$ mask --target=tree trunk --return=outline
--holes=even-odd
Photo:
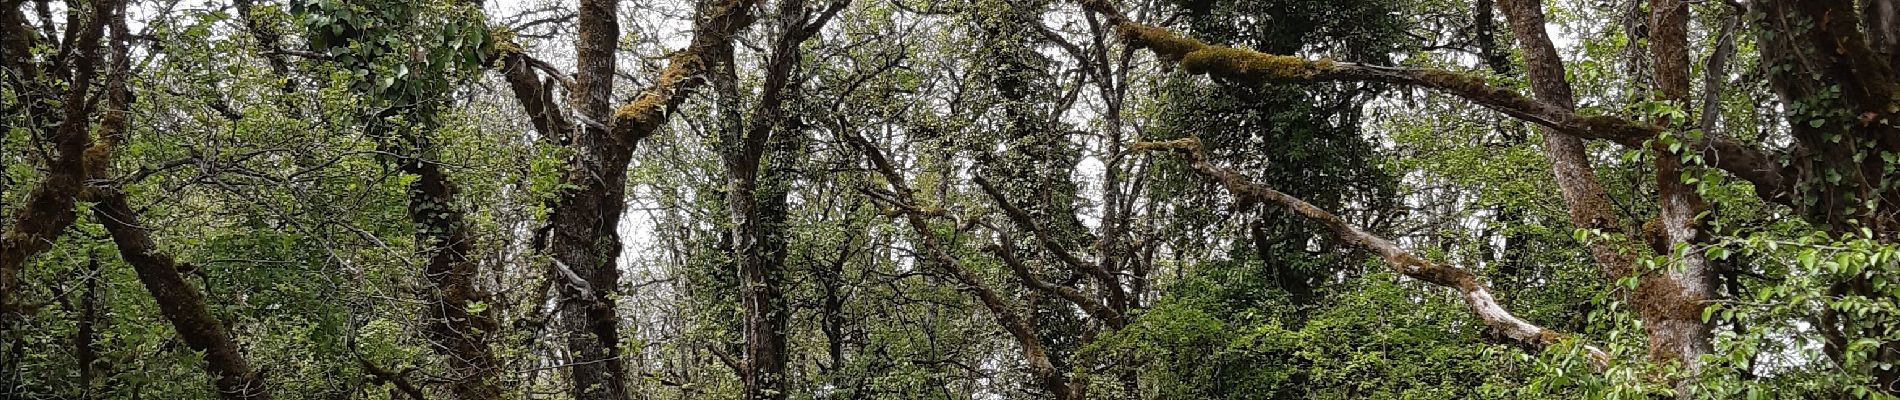
[[[1633,300],[1637,305],[1649,337],[1649,356],[1654,362],[1679,362],[1692,376],[1678,382],[1678,398],[1691,398],[1695,374],[1700,371],[1700,357],[1712,351],[1710,325],[1703,322],[1700,315],[1705,303],[1716,296],[1716,280],[1705,254],[1695,246],[1708,240],[1698,219],[1707,208],[1695,187],[1682,181],[1684,175],[1700,176],[1700,169],[1683,166],[1682,156],[1668,150],[1668,145],[1659,143],[1653,146],[1660,206],[1660,220],[1664,245],[1654,250],[1661,256],[1672,256],[1678,246],[1685,247],[1676,264],[1666,267],[1660,276],[1644,277]],[[1650,48],[1656,85],[1662,99],[1673,102],[1684,109],[1690,108],[1690,91],[1688,35],[1689,5],[1682,0],[1650,0]],[[1690,127],[1691,121],[1674,121],[1662,116],[1656,125]]]
[[[1627,240],[1603,240],[1590,244],[1593,256],[1612,280],[1636,277],[1642,280],[1631,298],[1648,333],[1651,359],[1677,361],[1693,371],[1700,356],[1709,352],[1709,329],[1700,320],[1701,303],[1713,295],[1713,284],[1705,261],[1699,253],[1684,257],[1685,268],[1653,277],[1635,269],[1634,256],[1619,249],[1632,248]],[[1626,232],[1595,175],[1580,138],[1544,128],[1545,149],[1574,226],[1616,234]],[[1539,99],[1569,110],[1575,104],[1563,65],[1545,32],[1541,0],[1504,0],[1500,2],[1524,51],[1532,88]],[[1673,243],[1686,243],[1697,235],[1692,220],[1698,215],[1701,201],[1692,188],[1682,184],[1680,157],[1661,151],[1656,155],[1664,218]],[[1671,41],[1666,36],[1679,36],[1674,45],[1659,44],[1655,52],[1671,51],[1669,65],[1657,67],[1660,80],[1680,81],[1683,104],[1688,98],[1686,26],[1657,28],[1652,24],[1653,40]],[[1686,3],[1664,6],[1666,21],[1687,21]]]
[[[1551,162],[1551,169],[1565,203],[1571,223],[1578,228],[1599,230],[1608,233],[1623,233],[1624,226],[1611,208],[1609,197],[1602,188],[1580,138],[1540,127],[1544,141],[1544,152]],[[1524,54],[1526,69],[1534,93],[1538,99],[1565,110],[1574,109],[1574,98],[1562,63],[1544,28],[1545,22],[1541,0],[1501,0],[1498,4],[1502,7]],[[1620,251],[1616,243],[1601,242],[1590,245],[1592,255],[1611,277],[1623,277],[1633,273],[1633,255]]]
[[[1861,0],[1861,8],[1862,23],[1866,30],[1869,43],[1873,50],[1883,56],[1891,69],[1900,69],[1900,0]]]
[[[618,287],[618,257],[622,249],[617,230],[625,205],[627,169],[636,145],[662,127],[671,113],[702,80],[695,78],[708,70],[707,51],[727,42],[754,20],[748,13],[753,0],[729,0],[706,4],[700,20],[695,22],[693,37],[685,49],[672,54],[653,85],[638,94],[635,101],[610,112],[615,60],[619,35],[616,0],[586,0],[581,3],[576,51],[577,69],[571,102],[581,118],[571,144],[575,150],[563,179],[572,189],[563,191],[555,201],[549,221],[550,233],[546,253],[551,256],[550,274],[562,281],[559,312],[572,364],[570,393],[578,400],[624,400],[627,394],[625,368],[619,354],[618,322],[613,299]]]
[[[1761,19],[1756,21],[1763,62],[1781,66],[1769,69],[1769,81],[1783,104],[1791,104],[1788,125],[1795,142],[1788,168],[1802,184],[1796,208],[1833,235],[1848,236],[1870,231],[1875,239],[1889,243],[1900,237],[1900,186],[1887,171],[1892,165],[1881,155],[1900,152],[1900,101],[1895,100],[1900,84],[1895,77],[1900,58],[1896,58],[1896,3],[1891,0],[1863,0],[1858,11],[1849,0],[1759,0],[1755,4]],[[1869,320],[1824,307],[1818,328],[1828,340],[1824,351],[1837,362],[1846,362],[1842,350],[1848,337],[1881,337],[1894,328],[1890,321]],[[1832,296],[1884,297],[1864,275],[1846,278],[1829,289]],[[1900,369],[1872,370],[1876,387],[1891,395],[1900,385]],[[1900,343],[1883,343],[1868,361],[1883,364],[1900,363]]]
[[[1900,185],[1890,185],[1882,152],[1900,153],[1900,106],[1894,99],[1900,88],[1891,56],[1880,51],[1894,51],[1892,13],[1845,19],[1854,12],[1854,6],[1846,0],[1759,0],[1760,18],[1757,22],[1763,61],[1785,67],[1770,69],[1769,79],[1778,96],[1790,106],[1789,125],[1795,143],[1789,168],[1803,184],[1800,198],[1807,200],[1796,205],[1809,219],[1837,234],[1856,234],[1862,227],[1872,230],[1879,239],[1892,240],[1900,236]],[[1864,1],[1864,13],[1876,14],[1893,5],[1891,0]],[[1881,24],[1861,32],[1859,21]]]
[[[744,315],[742,331],[744,342],[743,398],[749,400],[785,399],[788,395],[786,332],[788,315],[792,312],[784,299],[786,244],[784,224],[787,218],[788,175],[782,172],[784,166],[795,162],[796,155],[789,151],[801,139],[795,127],[784,124],[784,103],[797,89],[793,84],[793,73],[802,59],[801,44],[826,22],[830,13],[808,27],[806,4],[803,0],[783,0],[778,3],[779,38],[775,39],[758,103],[751,113],[749,123],[738,124],[735,69],[730,45],[719,47],[721,90],[727,121],[720,154],[727,173],[726,203],[731,223],[732,248],[737,258],[740,295]]]
[[[616,0],[585,0],[580,4],[576,50],[577,70],[572,102],[579,115],[596,123],[580,125],[565,182],[578,188],[561,192],[549,220],[552,227],[547,250],[553,261],[554,273],[568,280],[561,288],[560,325],[565,332],[571,367],[570,394],[577,400],[625,400],[627,392],[624,363],[620,356],[614,295],[619,282],[618,257],[622,247],[617,228],[623,210],[626,172],[634,143],[622,142],[598,121],[609,121],[619,31]]]
[[[99,348],[97,328],[101,306],[98,296],[101,282],[104,278],[101,266],[95,255],[89,251],[84,290],[78,310],[80,314],[77,318],[74,343],[75,356],[79,372],[76,386],[80,387],[80,398],[89,400],[98,397],[93,388],[97,375],[96,371],[97,353]]]

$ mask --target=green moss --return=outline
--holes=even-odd
[[[1270,80],[1300,80],[1309,79],[1322,72],[1332,70],[1335,66],[1329,61],[1313,61],[1298,57],[1266,54],[1248,50],[1224,47],[1207,47],[1188,54],[1181,61],[1182,67],[1191,74],[1207,74],[1235,78],[1248,78]]]
[[[1648,124],[1636,122],[1614,116],[1602,115],[1581,117],[1579,121],[1584,130],[1593,132],[1594,136],[1606,138],[1627,144],[1636,143],[1649,139],[1661,134],[1662,128]]]
[[[1194,137],[1185,138],[1163,141],[1141,142],[1136,143],[1131,146],[1131,150],[1136,151],[1191,151],[1200,149],[1200,142]]]
[[[652,115],[656,113],[661,104],[660,96],[648,94],[641,96],[633,102],[618,108],[612,117],[616,125],[629,124],[641,124]]]
[[[503,27],[498,27],[493,29],[489,33],[490,39],[488,43],[491,47],[487,49],[487,53],[496,58],[509,55],[522,53],[523,49],[514,41],[516,34],[513,30]]]
[[[667,102],[670,95],[696,71],[703,69],[699,57],[691,52],[683,52],[673,56],[667,68],[663,70],[653,87],[630,103],[619,107],[613,114],[612,119],[617,126],[637,126],[644,131],[650,128],[646,125],[655,122],[650,120],[665,112],[664,108],[669,106]],[[651,132],[636,132],[642,136]]]
[[[1420,80],[1454,93],[1483,93],[1491,89],[1484,78],[1475,75],[1439,70],[1421,70],[1416,73]]]
[[[1119,25],[1118,29],[1125,41],[1134,47],[1145,48],[1155,52],[1160,58],[1172,60],[1177,59],[1208,46],[1200,41],[1175,34],[1166,29],[1132,22],[1124,22]]]

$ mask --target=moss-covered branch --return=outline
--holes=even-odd
[[[1245,82],[1317,82],[1338,81],[1379,82],[1427,88],[1455,96],[1516,118],[1581,138],[1609,140],[1628,146],[1639,146],[1665,132],[1664,127],[1612,116],[1583,116],[1563,107],[1530,97],[1516,91],[1491,85],[1480,75],[1436,69],[1393,67],[1270,54],[1244,49],[1210,45],[1165,29],[1133,21],[1121,14],[1109,0],[1080,0],[1085,9],[1104,15],[1113,23],[1123,42],[1132,48],[1149,50],[1162,60],[1178,64],[1187,73]],[[1769,153],[1725,139],[1700,139],[1687,144],[1712,164],[1756,185],[1758,193],[1765,199],[1786,203],[1790,192],[1781,167]]]
[[[88,25],[70,27],[78,34],[72,45],[76,50],[71,59],[71,84],[61,103],[59,122],[50,134],[43,133],[34,137],[48,137],[53,153],[45,176],[40,179],[14,212],[0,236],[0,315],[14,312],[11,297],[20,291],[18,284],[20,272],[29,258],[49,249],[60,234],[76,220],[75,207],[86,179],[84,154],[91,143],[90,129],[95,103],[86,100],[99,71],[100,52],[108,19],[117,5],[110,1],[98,1],[91,5],[93,14]],[[11,24],[0,29],[26,29],[25,20],[12,8],[0,13],[0,23]],[[22,48],[0,46],[0,59],[15,60],[29,60],[33,58]]]
[[[654,84],[645,90],[631,103],[621,106],[613,113],[611,126],[615,137],[626,143],[634,143],[654,133],[664,122],[664,117],[685,100],[687,94],[702,82],[699,78],[710,66],[706,59],[706,53],[726,42],[757,19],[747,12],[757,0],[731,0],[718,5],[697,27],[693,39],[687,47],[670,56],[668,64]]]

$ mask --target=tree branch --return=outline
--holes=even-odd
[[[89,90],[98,74],[101,44],[108,21],[117,7],[112,1],[96,1],[91,6],[94,13],[90,23],[83,26],[73,26],[67,34],[78,34],[77,41],[65,40],[76,52],[73,64],[72,83],[61,104],[61,120],[50,137],[56,154],[48,166],[49,171],[32,189],[12,216],[4,234],[0,234],[0,316],[10,312],[11,296],[20,291],[17,285],[19,272],[28,258],[50,248],[61,232],[76,221],[75,205],[85,179],[87,163],[83,158],[91,140],[89,132],[94,102],[87,101]],[[5,48],[0,48],[0,58],[28,58],[26,53],[15,54],[11,37]],[[18,10],[10,8],[1,12],[9,15],[5,20],[14,20]]]
[[[992,227],[991,230],[998,235],[997,244],[988,247],[997,254],[1019,279],[1032,288],[1054,294],[1067,300],[1081,309],[1091,317],[1106,322],[1109,326],[1117,329],[1126,326],[1126,320],[1122,314],[1083,293],[1075,288],[1050,283],[1037,278],[1031,271],[1029,267],[1016,256],[1017,251],[1014,246],[1013,241],[1006,231]]]
[[[883,152],[856,132],[844,132],[845,139],[865,154],[879,174],[885,177],[895,197],[901,204],[897,207],[922,242],[932,262],[947,272],[976,296],[1020,346],[1026,362],[1043,387],[1058,399],[1068,399],[1071,391],[1068,380],[1052,363],[1034,328],[1027,319],[995,291],[984,284],[978,276],[963,266],[959,260],[946,249],[940,238],[928,226],[929,214],[916,207],[913,191]]]
[[[1663,127],[1612,116],[1584,116],[1552,103],[1537,100],[1514,91],[1492,86],[1479,76],[1437,69],[1394,67],[1269,54],[1243,49],[1208,45],[1161,28],[1135,22],[1122,15],[1108,0],[1080,0],[1085,9],[1107,16],[1128,46],[1149,50],[1165,61],[1178,64],[1185,72],[1232,80],[1266,82],[1309,82],[1354,81],[1390,83],[1431,89],[1455,96],[1513,117],[1581,138],[1606,140],[1638,148],[1665,131]],[[1685,143],[1687,148],[1697,152],[1711,164],[1755,185],[1758,195],[1767,200],[1787,204],[1792,191],[1776,158],[1764,151],[1723,138],[1702,138]]]
[[[704,80],[696,78],[705,72],[709,66],[704,53],[721,45],[753,22],[755,17],[746,12],[757,0],[733,0],[724,2],[708,13],[707,19],[698,26],[692,40],[688,46],[672,55],[668,64],[653,85],[645,90],[632,102],[622,106],[612,114],[611,125],[615,137],[625,143],[634,143],[654,133],[664,122],[664,117],[680,104],[691,90]]]
[[[979,176],[972,180],[997,204],[1014,223],[1029,230],[1040,245],[1055,255],[1066,264],[1095,278],[1107,294],[1109,305],[1125,305],[1126,293],[1119,280],[1114,274],[1099,264],[1084,261],[1056,242],[1046,226],[1038,223],[1024,210],[1010,202],[986,179]]]
[[[1136,151],[1170,151],[1186,155],[1197,173],[1216,180],[1240,201],[1264,201],[1278,204],[1328,228],[1335,238],[1377,254],[1395,271],[1405,276],[1458,291],[1464,301],[1487,326],[1531,348],[1542,349],[1561,341],[1562,334],[1533,324],[1512,314],[1499,303],[1477,276],[1464,269],[1434,263],[1415,256],[1388,240],[1363,231],[1338,216],[1297,198],[1256,182],[1231,170],[1215,166],[1205,158],[1198,140],[1190,138],[1164,142],[1141,142],[1130,147]],[[1593,364],[1599,368],[1607,367],[1611,359],[1608,354],[1593,346],[1585,345]]]
[[[403,376],[406,374],[387,370],[358,355],[359,362],[364,371],[370,374],[372,378],[372,383],[389,383],[394,385],[397,389],[413,400],[423,400],[427,398],[420,389]]]

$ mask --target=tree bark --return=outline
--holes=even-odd
[[[1861,0],[1861,8],[1862,24],[1866,30],[1869,43],[1873,50],[1881,55],[1886,59],[1890,69],[1900,70],[1900,0]]]
[[[1566,205],[1570,222],[1578,228],[1593,229],[1608,233],[1623,233],[1625,228],[1611,207],[1610,199],[1599,183],[1581,138],[1551,129],[1543,129],[1544,152],[1550,160],[1553,174]],[[1545,30],[1545,21],[1540,0],[1501,0],[1499,4],[1524,54],[1526,69],[1534,93],[1538,99],[1566,112],[1574,108],[1574,96],[1567,80],[1564,66]],[[1634,274],[1634,255],[1626,252],[1626,246],[1614,240],[1590,244],[1592,256],[1611,278],[1620,278]],[[1640,136],[1644,141],[1655,135],[1646,133]]]
[[[1503,47],[1496,35],[1497,30],[1495,19],[1495,0],[1475,0],[1473,7],[1473,39],[1479,55],[1485,66],[1495,74],[1504,75],[1510,73],[1511,63],[1510,54]]]
[[[1864,228],[1878,240],[1889,243],[1900,237],[1900,190],[1887,170],[1892,165],[1877,154],[1900,152],[1900,101],[1895,100],[1900,84],[1894,77],[1900,60],[1895,58],[1895,2],[1888,0],[1863,0],[1858,11],[1848,0],[1759,0],[1753,3],[1760,19],[1755,21],[1763,62],[1779,66],[1768,69],[1771,86],[1784,104],[1790,105],[1787,122],[1794,141],[1788,168],[1803,183],[1797,210],[1835,236],[1859,235]],[[1849,362],[1843,350],[1849,337],[1879,337],[1894,329],[1889,321],[1866,319],[1825,307],[1816,321],[1827,343],[1823,352],[1839,363]],[[1829,288],[1830,296],[1883,297],[1865,276],[1846,277]],[[1891,395],[1900,387],[1900,369],[1872,370],[1876,388]],[[1900,362],[1900,343],[1884,342],[1866,362],[1885,364]]]
[[[785,102],[798,91],[792,75],[803,58],[800,46],[848,3],[835,0],[812,22],[803,0],[784,0],[778,3],[779,36],[773,43],[759,100],[750,114],[749,123],[737,113],[737,80],[731,45],[720,46],[716,51],[721,70],[717,77],[726,125],[723,129],[721,159],[727,173],[726,203],[731,225],[732,248],[737,257],[740,296],[743,310],[742,335],[745,341],[742,367],[743,398],[750,400],[785,399],[788,395],[786,332],[788,316],[792,313],[784,297],[785,278],[787,199],[790,188],[784,165],[796,162],[790,148],[800,146],[797,127],[785,123]]]
[[[404,159],[401,170],[418,178],[411,184],[408,213],[417,230],[418,242],[431,247],[424,274],[431,287],[428,307],[424,312],[430,319],[427,332],[437,353],[448,358],[450,389],[459,398],[465,400],[496,400],[502,397],[498,364],[487,339],[499,329],[488,292],[478,285],[479,266],[469,257],[474,251],[472,238],[462,212],[454,202],[455,188],[440,164],[426,155],[433,150],[420,148],[421,156]],[[416,146],[427,146],[427,140],[414,140]]]
[[[579,281],[560,286],[562,295],[559,312],[571,363],[570,394],[577,400],[625,400],[627,378],[619,354],[618,322],[613,300],[618,284],[617,258],[622,248],[616,228],[624,207],[625,178],[634,143],[619,141],[601,122],[609,119],[618,36],[617,0],[587,0],[580,3],[576,50],[577,68],[571,103],[585,123],[579,125],[566,182],[579,188],[562,192],[550,217],[551,231],[548,244],[555,274]]]
[[[553,89],[556,82],[552,80],[544,81],[534,72],[537,61],[519,52],[503,54],[501,72],[518,104],[522,106],[540,140],[563,145],[568,144],[568,139],[572,134],[574,127],[556,103]]]
[[[1788,170],[1801,181],[1803,202],[1795,205],[1811,220],[1838,234],[1853,234],[1865,226],[1885,241],[1900,237],[1900,186],[1888,184],[1885,161],[1877,152],[1900,152],[1900,104],[1894,99],[1900,86],[1888,57],[1883,56],[1869,39],[1882,35],[1861,32],[1852,4],[1844,0],[1759,0],[1755,7],[1761,10],[1758,33],[1763,62],[1780,66],[1769,70],[1770,82],[1783,103],[1791,104],[1788,125],[1795,142]],[[1878,11],[1882,4],[1866,4],[1875,8],[1862,11]]]
[[[796,132],[774,132],[786,128],[781,122],[787,92],[796,90],[790,83],[793,71],[801,59],[800,45],[807,36],[804,30],[804,2],[799,0],[781,0],[778,4],[780,35],[774,42],[759,100],[745,126],[728,126],[721,142],[727,146],[720,151],[727,174],[726,203],[731,225],[732,247],[737,259],[740,295],[744,317],[742,323],[743,351],[742,398],[749,400],[785,399],[788,394],[785,375],[787,363],[785,328],[789,310],[783,296],[784,282],[786,195],[782,182],[763,182],[784,178],[777,174],[765,165],[769,144]],[[726,73],[720,77],[737,80],[733,71],[732,46],[722,46],[721,60]],[[736,104],[738,99],[729,99],[728,104]],[[774,154],[774,159],[783,158],[784,154]],[[737,82],[725,82],[735,88]]]

